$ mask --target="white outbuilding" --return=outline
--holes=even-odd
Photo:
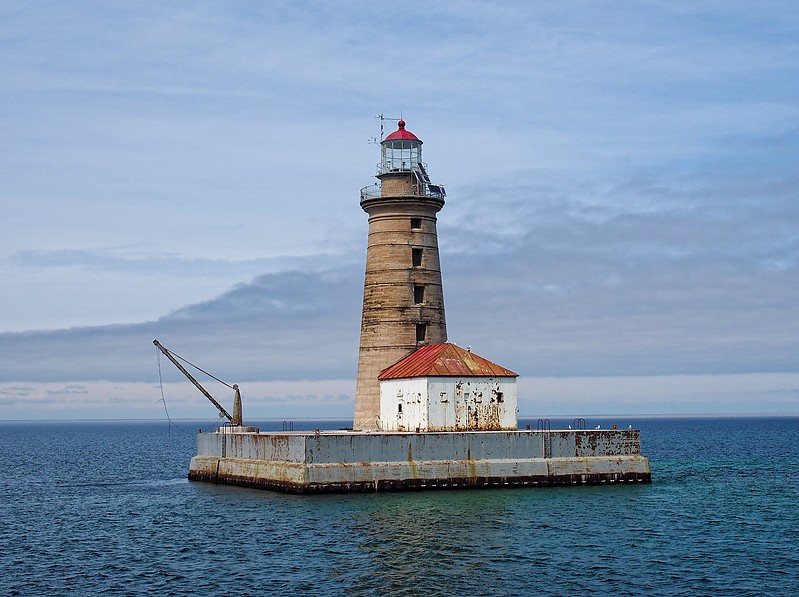
[[[517,374],[469,351],[450,343],[422,346],[406,357],[380,373],[380,430],[385,431],[454,431],[477,430],[517,430]]]

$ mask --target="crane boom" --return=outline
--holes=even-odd
[[[156,338],[153,343],[200,391],[206,397],[216,406],[219,411],[220,415],[228,419],[232,425],[237,426],[242,425],[242,412],[240,392],[237,384],[233,384],[232,388],[235,390],[234,405],[234,414],[231,416],[228,412],[178,361],[168,349],[162,345]]]

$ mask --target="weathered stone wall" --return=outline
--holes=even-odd
[[[341,464],[367,462],[462,460],[515,460],[531,458],[585,458],[631,456],[640,455],[640,430],[564,430],[542,431],[532,430],[408,433],[334,432],[287,432],[230,434],[202,433],[198,435],[198,456],[214,456],[240,459],[275,460],[311,464]]]
[[[341,491],[369,491],[458,487],[594,484],[610,482],[650,482],[651,476],[648,459],[640,455],[640,434],[638,430],[517,431],[488,432],[394,433],[347,432],[246,434],[201,434],[198,438],[198,455],[192,459],[188,478],[194,480],[306,493]]]

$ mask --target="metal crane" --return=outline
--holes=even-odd
[[[227,418],[233,426],[242,426],[242,407],[241,398],[238,385],[234,384],[231,386],[235,393],[234,398],[233,413],[232,417],[227,411],[178,361],[173,354],[156,339],[152,342],[200,391],[207,398],[216,406],[219,411],[221,417]]]

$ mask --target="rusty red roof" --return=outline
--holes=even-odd
[[[516,373],[449,342],[421,347],[395,364],[383,370],[378,376],[379,380],[427,377],[519,377]]]
[[[406,124],[404,120],[399,120],[398,125],[398,130],[388,135],[384,141],[397,140],[413,140],[421,142],[422,141],[411,132],[404,129]]]

